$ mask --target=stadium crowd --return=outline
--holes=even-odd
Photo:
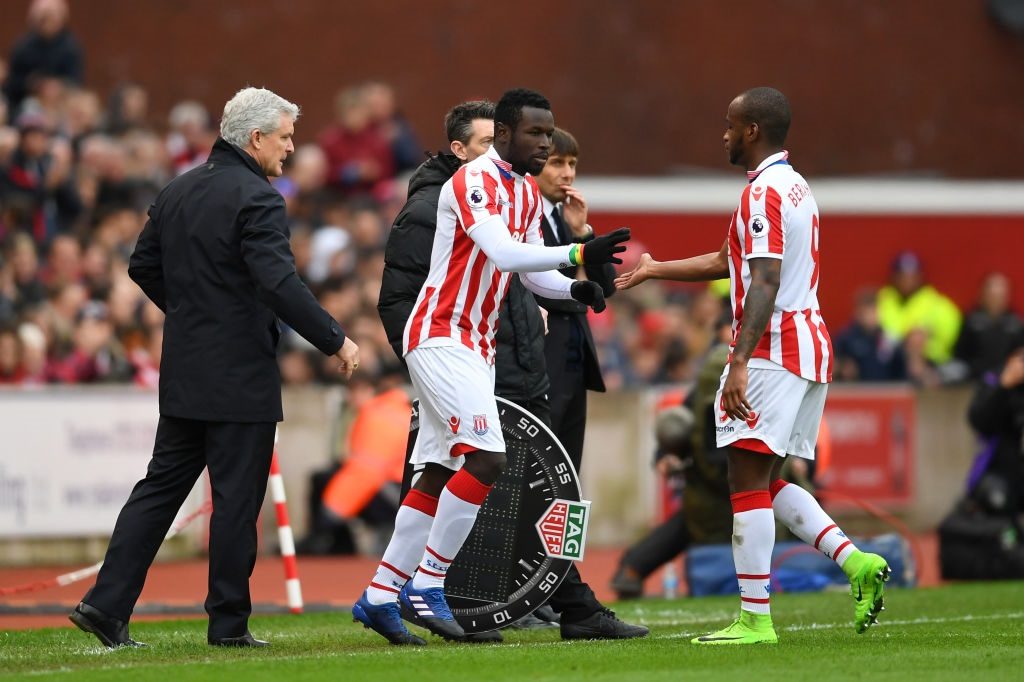
[[[3,96],[0,100],[0,384],[131,382],[155,388],[161,350],[162,314],[127,277],[127,261],[153,198],[168,180],[204,162],[217,134],[216,116],[197,101],[181,101],[166,113],[150,111],[146,89],[131,82],[103,94],[83,84],[83,52],[69,29],[63,2],[34,2],[28,31],[0,64]],[[374,381],[397,365],[376,312],[387,230],[405,199],[404,179],[426,156],[397,105],[394,90],[385,83],[369,82],[345,88],[335,97],[336,122],[297,148],[277,186],[288,204],[297,268],[323,305],[360,342],[363,380]],[[1021,319],[1011,310],[1009,278],[995,273],[985,281],[977,305],[964,319],[954,304],[924,280],[924,267],[913,253],[897,255],[889,284],[859,295],[853,320],[833,332],[838,380],[909,381],[928,387],[975,377],[998,368],[1011,348],[1024,342]],[[692,380],[715,335],[716,322],[727,312],[727,288],[675,289],[653,286],[616,295],[607,312],[590,320],[609,389]],[[338,381],[326,361],[295,334],[285,334],[279,352],[283,381],[292,384]],[[300,131],[300,140],[308,140],[314,131]]]

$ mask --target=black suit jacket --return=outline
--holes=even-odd
[[[289,242],[285,203],[249,154],[219,138],[207,162],[175,179],[164,188],[149,211],[149,219],[130,258],[129,275],[166,314],[159,386],[161,415],[206,421],[261,422],[282,420],[281,383],[276,354],[281,319],[326,355],[337,352],[345,338],[339,324],[322,308],[297,274]]]
[[[584,340],[584,349],[583,367],[587,390],[602,392],[606,391],[598,362],[595,346],[587,318],[587,306],[573,299],[550,299],[537,296],[538,303],[548,311],[548,333],[545,338],[545,342],[549,349],[565,347],[568,355],[568,345],[573,337],[572,325],[577,325]],[[615,293],[614,279],[616,275],[614,267],[610,264],[602,265],[584,265],[587,278],[601,286],[607,299]],[[541,225],[545,246],[554,246],[562,243],[557,238],[554,227],[550,223],[547,215],[543,215]],[[577,275],[577,266],[570,266],[559,271],[562,275],[575,280]],[[557,368],[551,367],[549,362],[549,371],[554,386]]]

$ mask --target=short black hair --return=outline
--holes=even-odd
[[[449,142],[459,141],[466,145],[472,135],[472,121],[479,119],[493,120],[495,113],[495,103],[485,100],[475,100],[460,103],[447,112],[444,121],[447,137]]]
[[[756,87],[742,93],[741,114],[746,123],[756,123],[768,142],[773,145],[781,146],[785,141],[791,122],[791,112],[788,100],[779,90],[769,87]]]
[[[561,128],[556,127],[552,136],[552,149],[550,153],[551,156],[572,157],[579,157],[579,149],[578,142],[572,134]]]
[[[497,105],[494,116],[495,124],[504,124],[514,131],[521,119],[522,110],[525,106],[551,111],[550,102],[542,95],[535,91],[523,88],[517,88],[508,91],[503,94]]]

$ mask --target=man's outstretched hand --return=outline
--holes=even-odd
[[[602,312],[606,307],[604,294],[600,285],[595,282],[585,280],[572,283],[570,290],[572,298],[590,307],[597,313]]]
[[[624,252],[626,247],[622,244],[630,239],[630,228],[622,227],[608,234],[597,237],[583,245],[583,264],[603,265],[608,263],[621,264],[622,260],[615,255]]]
[[[620,290],[629,289],[645,281],[650,278],[650,268],[655,262],[649,253],[643,253],[636,267],[632,271],[619,275],[614,281],[615,287]]]

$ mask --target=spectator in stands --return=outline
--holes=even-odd
[[[395,163],[395,173],[399,174],[416,169],[425,159],[424,151],[416,138],[409,121],[398,111],[394,90],[390,85],[380,82],[370,82],[363,86],[373,121],[383,137],[390,143]]]
[[[77,85],[81,84],[83,79],[83,54],[78,41],[67,27],[69,15],[67,3],[62,0],[33,0],[28,11],[29,30],[16,44],[11,53],[8,75],[3,85],[3,92],[12,111],[16,114],[20,111],[23,102],[44,79],[55,79]]]
[[[98,131],[101,125],[102,113],[101,100],[95,92],[84,89],[74,89],[67,93],[64,103],[59,131],[62,135],[70,141],[74,150],[78,152],[82,139]]]
[[[21,382],[24,371],[21,362],[21,342],[16,330],[9,326],[0,326],[0,385],[9,384],[17,384]]]
[[[77,313],[74,330],[72,350],[67,356],[54,360],[49,369],[50,380],[63,383],[123,382],[131,379],[134,372],[114,334],[107,307],[103,302],[90,301]]]
[[[196,101],[186,100],[174,105],[168,117],[169,131],[166,141],[167,152],[173,167],[173,174],[177,176],[205,162],[216,140],[217,132],[213,127],[211,117],[205,106]]]
[[[47,347],[45,334],[38,326],[32,323],[27,322],[21,324],[18,328],[18,334],[21,345],[21,362],[19,383],[23,386],[37,386],[47,382]]]
[[[363,87],[350,87],[340,92],[335,99],[336,123],[321,133],[319,143],[327,156],[329,167],[329,184],[346,195],[369,195],[386,190],[382,185],[395,176],[395,161],[390,142],[376,125]]]
[[[967,365],[970,377],[978,380],[987,372],[998,371],[1012,348],[1024,345],[1024,322],[1011,308],[1011,282],[1005,274],[996,272],[988,275],[983,282],[975,309],[966,316],[955,350],[956,357]]]
[[[108,100],[104,128],[105,132],[114,136],[120,136],[135,130],[148,130],[148,94],[141,85],[134,83],[124,83],[116,88],[111,94]]]
[[[39,261],[35,245],[31,237],[25,233],[18,233],[12,237],[5,252],[5,256],[10,268],[11,283],[13,287],[9,293],[14,305],[15,312],[22,313],[26,308],[44,303],[47,297],[46,290],[39,277]],[[4,295],[4,291],[0,291],[0,296]]]
[[[61,138],[54,137],[51,122],[42,113],[26,112],[19,116],[17,123],[20,140],[7,165],[0,172],[0,200],[21,207],[25,222],[9,227],[29,231],[39,244],[44,244],[55,234],[68,230],[82,208],[73,184],[69,182],[73,160],[70,145]]]
[[[857,295],[853,321],[836,336],[834,351],[836,355],[835,378],[841,381],[900,381],[907,378],[906,363],[904,351],[900,344],[884,332],[879,322],[877,294],[874,290],[864,290]]]
[[[890,337],[903,341],[912,330],[920,329],[926,337],[923,343],[923,357],[934,366],[939,366],[951,360],[961,321],[961,314],[955,303],[926,282],[921,261],[915,253],[909,251],[898,254],[892,265],[890,283],[878,293],[878,308],[881,327]]]
[[[286,198],[290,223],[301,223],[317,228],[325,224],[323,215],[327,199],[326,191],[329,169],[327,157],[323,149],[316,145],[306,144],[297,148],[291,159],[285,175],[275,184]]]

